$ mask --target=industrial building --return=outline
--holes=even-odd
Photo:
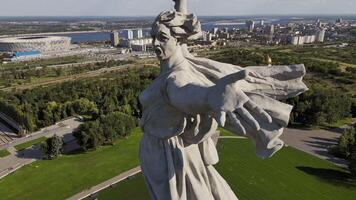
[[[58,52],[63,51],[70,50],[71,41],[70,37],[48,36],[33,36],[31,37],[18,37],[4,38],[0,38],[0,52],[10,52],[14,53],[23,52],[38,52],[42,53],[49,52]]]

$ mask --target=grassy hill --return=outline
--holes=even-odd
[[[64,155],[55,160],[47,160],[37,161],[30,165],[24,167],[12,174],[0,180],[0,200],[62,200],[111,178],[139,165],[138,154],[138,142],[141,137],[141,132],[137,129],[126,139],[119,140],[112,146],[107,146],[99,148],[97,150],[84,153],[78,153],[70,155]]]
[[[221,174],[228,182],[240,200],[334,200],[354,200],[356,195],[356,183],[347,179],[347,173],[341,169],[326,161],[321,160],[315,157],[290,147],[286,147],[270,159],[264,160],[260,160],[255,156],[253,147],[247,140],[239,139],[221,139],[218,148],[220,156],[220,162],[216,167]],[[97,198],[100,200],[141,199],[150,199],[144,183],[142,175],[121,183],[115,187],[107,189],[98,194]]]
[[[255,156],[253,147],[248,140],[240,139],[221,139],[218,146],[220,157],[220,163],[216,166],[218,170],[228,182],[238,196],[240,200],[327,200],[354,200],[356,195],[356,183],[347,179],[347,172],[328,162],[289,147],[284,148],[271,159],[261,160]],[[13,174],[0,180],[0,200],[63,200],[83,190],[87,189],[138,165],[138,142],[141,137],[141,132],[137,129],[127,139],[119,140],[115,145],[102,147],[94,151],[61,156],[58,160],[44,161],[38,161],[22,168]],[[98,196],[98,200],[150,199],[141,174],[134,178],[120,183],[115,187],[102,191]],[[224,132],[224,136],[229,134]]]

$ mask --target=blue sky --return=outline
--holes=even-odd
[[[163,10],[168,10],[172,8],[173,4],[172,0],[0,0],[0,16],[152,16],[157,14]],[[199,15],[247,15],[280,14],[284,15],[293,14],[356,14],[356,0],[189,0],[189,6],[191,11]]]

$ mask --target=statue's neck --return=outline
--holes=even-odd
[[[160,64],[161,68],[161,72],[165,72],[170,70],[178,66],[184,62],[186,61],[185,57],[184,57],[182,52],[180,48],[178,48],[171,57],[165,60],[162,60]]]

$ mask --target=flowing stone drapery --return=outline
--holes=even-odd
[[[308,89],[301,80],[305,74],[304,65],[277,66],[260,66],[244,68],[207,59],[195,57],[188,52],[185,43],[189,40],[194,39],[201,35],[200,24],[194,15],[177,12],[169,11],[159,14],[153,25],[152,34],[157,55],[161,62],[161,73],[146,90],[141,93],[140,99],[143,109],[143,115],[139,122],[144,134],[140,146],[140,153],[141,167],[152,198],[156,200],[218,200],[232,200],[237,199],[234,193],[226,182],[213,167],[219,160],[214,140],[217,136],[217,130],[218,126],[224,127],[237,135],[242,135],[252,140],[256,148],[256,154],[262,158],[268,158],[283,147],[283,142],[279,138],[288,123],[292,106],[278,101],[296,96]]]

